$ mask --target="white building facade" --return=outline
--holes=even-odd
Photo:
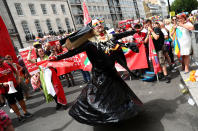
[[[71,16],[69,12],[67,3],[63,1],[59,1],[33,0],[35,1],[29,0],[6,0],[13,18],[19,33],[23,44],[26,44],[26,36],[34,34],[32,35],[38,36],[39,33],[49,33],[53,31],[57,32],[61,30],[69,31],[73,29],[74,27],[72,23]],[[24,45],[24,47],[28,46],[30,45]]]

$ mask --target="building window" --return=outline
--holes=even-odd
[[[96,6],[93,6],[93,11],[97,11]]]
[[[48,18],[46,21],[47,28],[48,26],[48,31],[51,32],[52,30],[51,22]]]
[[[58,18],[56,20],[57,26],[59,31],[62,30],[61,20]]]
[[[41,33],[42,33],[42,31],[39,20],[35,20],[34,24],[35,22],[35,26],[37,30],[38,34]]]
[[[30,34],[29,28],[27,22],[28,21],[22,21],[21,24],[25,34],[26,34],[26,36]]]
[[[43,14],[47,14],[46,4],[45,6],[45,4],[41,4],[41,7]]]
[[[92,11],[92,6],[88,6],[88,9],[91,13]]]
[[[35,9],[35,5],[33,4],[29,4],[30,11],[32,15],[35,15],[36,13]]]
[[[76,25],[81,24],[83,24],[83,17],[79,16],[75,16],[74,19],[75,17],[75,21]]]
[[[65,14],[66,14],[65,5],[61,5],[62,13]]]
[[[16,3],[14,4],[18,15],[24,15],[22,10],[21,3]]]
[[[71,31],[70,23],[68,18],[65,18],[66,28],[67,26],[68,32],[72,32]]]
[[[57,14],[56,6],[57,5],[53,4],[51,6],[54,14]]]

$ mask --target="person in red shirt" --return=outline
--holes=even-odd
[[[134,27],[135,31],[136,29],[137,31],[133,36],[133,42],[137,44],[138,48],[139,47],[143,44],[147,42],[145,41],[146,35],[146,33],[140,31],[142,31],[142,25],[140,24],[136,24]],[[137,70],[136,74],[137,72],[137,76],[139,76],[141,78],[145,71],[145,69],[137,69],[136,72]],[[146,53],[146,49],[145,47],[145,51]],[[147,59],[148,61],[148,58]]]
[[[16,104],[16,99],[23,110],[25,118],[26,117],[30,117],[33,115],[26,111],[26,105],[24,100],[23,95],[21,88],[18,83],[19,83],[19,75],[13,66],[3,62],[4,60],[4,59],[1,55],[0,58],[0,94],[3,94],[7,100],[9,105],[14,111],[17,116],[19,121],[23,121],[26,119],[20,114],[18,106]],[[16,74],[17,77],[15,78],[14,74]]]

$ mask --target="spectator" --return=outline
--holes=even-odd
[[[74,86],[75,84],[73,77],[73,74],[72,76],[71,72],[68,73],[64,75],[67,80],[68,84],[68,87]],[[66,52],[67,49],[63,49],[59,41],[56,43],[56,50],[57,54],[62,54],[60,53]],[[55,54],[54,56],[56,56]],[[71,81],[70,82],[70,80],[71,80]]]
[[[51,50],[51,46],[50,43],[46,43],[44,48],[45,52],[46,55],[49,56],[51,55],[51,51],[49,50]]]
[[[171,80],[169,76],[168,75],[166,66],[165,61],[165,57],[163,53],[162,48],[164,44],[164,36],[160,28],[156,27],[153,28],[152,23],[152,21],[150,20],[146,20],[146,24],[148,28],[148,34],[146,40],[147,43],[148,41],[149,35],[152,35],[153,39],[154,47],[155,45],[155,50],[156,50],[160,65],[162,69],[163,73],[164,74],[160,73],[159,76],[159,78],[164,80],[167,82],[165,83],[170,83]]]
[[[28,88],[26,83],[25,82],[25,74],[22,73],[23,67],[16,63],[14,63],[12,57],[10,55],[6,55],[5,58],[5,62],[7,62],[7,63],[12,65],[18,73],[20,76],[20,85],[23,91],[25,96],[25,100],[29,99],[30,97],[29,92],[29,88]]]
[[[161,27],[161,30],[164,35],[164,39],[165,39],[164,43],[163,48],[164,55],[170,67],[172,67],[172,64],[171,59],[169,53],[170,52],[172,52],[171,44],[169,40],[169,36],[166,28],[165,27],[164,23],[160,22],[158,23],[157,24],[157,25],[160,29]]]
[[[182,14],[177,16],[178,22],[178,23],[175,22],[173,29],[173,31],[171,33],[172,36],[176,33],[178,41],[179,41],[180,47],[180,54],[182,57],[182,70],[184,70],[186,75],[186,73],[190,73],[189,72],[190,56],[191,52],[192,52],[191,43],[190,30],[194,30],[194,26],[190,22],[186,22],[186,15],[184,14]],[[177,33],[176,30],[178,31]]]
[[[25,118],[26,117],[30,117],[33,115],[28,112],[27,113],[25,101],[23,99],[23,94],[21,88],[19,84],[19,75],[18,73],[12,65],[8,65],[7,63],[3,63],[4,58],[0,56],[0,86],[1,86],[0,90],[0,94],[3,94],[7,100],[10,106],[14,111],[17,116],[19,121],[23,121],[26,119],[20,114],[18,106],[16,104],[16,99],[23,110]],[[11,89],[17,90],[13,92],[8,92],[12,90]],[[14,74],[16,74],[16,78],[15,79]]]

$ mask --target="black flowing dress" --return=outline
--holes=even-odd
[[[92,80],[83,88],[81,93],[77,99],[72,107],[70,108],[69,113],[73,118],[81,123],[92,125],[100,125],[111,124],[126,120],[136,115],[139,107],[143,104],[120,76],[117,71],[115,67],[115,60],[114,55],[104,53],[104,49],[96,43],[89,41],[75,49],[71,50],[64,54],[57,56],[57,60],[70,57],[82,52],[85,50],[89,59],[92,64]],[[119,39],[119,37],[116,38]]]

